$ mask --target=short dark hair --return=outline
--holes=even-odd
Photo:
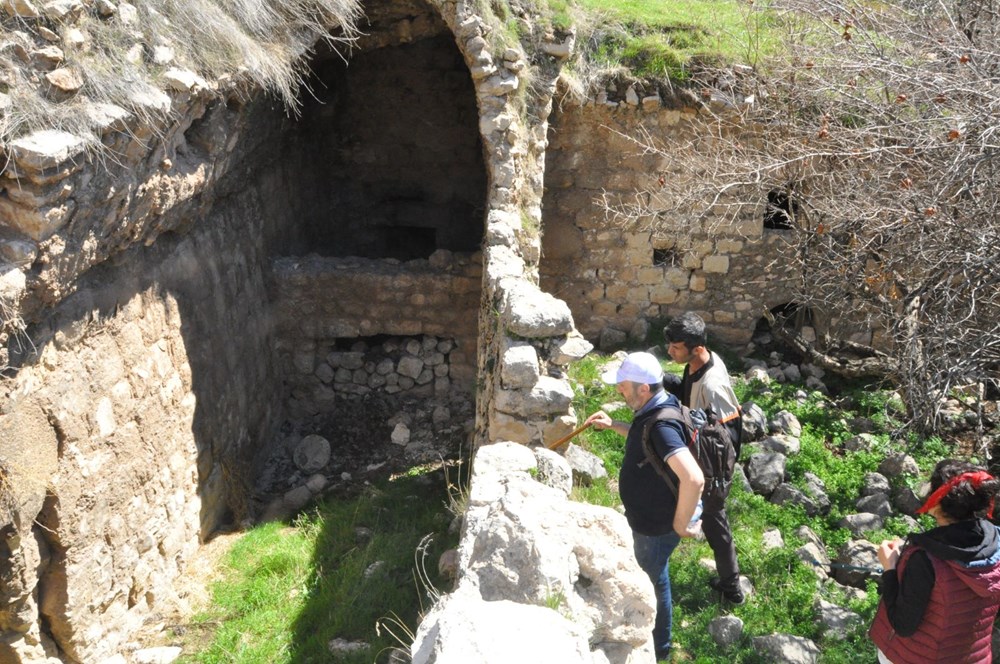
[[[647,384],[651,395],[654,395],[663,390],[664,386],[662,382],[658,383]]]
[[[705,346],[707,342],[705,323],[701,317],[692,312],[686,312],[670,320],[663,330],[664,337],[667,344],[681,342],[691,351],[698,346]]]
[[[940,506],[945,515],[958,521],[971,519],[987,511],[1000,491],[1000,480],[992,479],[981,483],[977,488],[969,481],[962,481],[950,490],[940,501]],[[944,459],[937,463],[931,475],[931,494],[954,477],[969,472],[985,471],[985,469],[968,462],[954,459]]]

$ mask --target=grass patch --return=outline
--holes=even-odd
[[[721,62],[756,64],[758,58],[776,52],[779,48],[780,40],[775,29],[775,18],[764,6],[730,1],[688,0],[578,0],[579,5],[587,14],[592,24],[591,53],[586,56],[600,66],[607,68],[625,67],[636,77],[665,78],[681,81],[689,79],[691,65],[696,62]]]
[[[304,664],[326,662],[357,664],[388,661],[391,649],[401,645],[385,628],[376,630],[376,622],[387,619],[396,633],[408,639],[407,630],[415,630],[422,611],[429,607],[429,589],[417,577],[424,574],[433,586],[445,583],[437,574],[436,563],[443,550],[457,543],[457,536],[446,533],[452,516],[446,507],[451,498],[448,483],[441,471],[408,474],[366,489],[353,499],[328,499],[290,524],[269,523],[251,530],[235,544],[225,560],[220,581],[213,588],[213,605],[196,621],[216,627],[212,645],[180,662],[263,664]],[[334,656],[327,646],[335,638],[370,644],[365,650]]]

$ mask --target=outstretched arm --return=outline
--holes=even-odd
[[[600,430],[611,429],[623,436],[627,436],[630,427],[630,423],[614,420],[604,411],[598,411],[586,419],[585,424],[593,425],[596,429]]]

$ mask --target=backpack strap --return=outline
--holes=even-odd
[[[650,437],[652,428],[659,422],[665,420],[674,420],[680,422],[685,434],[685,443],[690,445],[692,428],[690,424],[690,416],[683,407],[679,408],[669,405],[661,408],[643,425],[642,438],[642,446],[646,459],[638,465],[641,467],[648,463],[652,465],[653,469],[662,477],[674,495],[678,496],[678,487],[667,470],[667,464],[657,453]]]

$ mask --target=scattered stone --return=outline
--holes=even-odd
[[[909,486],[902,484],[892,490],[892,502],[896,509],[906,515],[912,516],[916,515],[916,511],[921,507],[923,502]]]
[[[592,453],[573,443],[569,443],[564,454],[565,459],[572,470],[573,479],[587,487],[596,479],[607,477],[607,472],[601,459]]]
[[[796,556],[810,569],[814,571],[821,581],[829,577],[830,563],[831,562],[824,547],[818,545],[812,542],[808,542],[796,550]]]
[[[802,428],[796,416],[789,411],[783,410],[777,413],[768,423],[768,430],[772,433],[786,434],[793,437],[798,438],[801,436]]]
[[[328,642],[327,646],[328,650],[331,654],[341,656],[354,654],[369,649],[371,645],[362,641],[350,641],[340,638],[334,638]]]
[[[816,516],[819,512],[818,506],[807,496],[800,490],[788,483],[782,483],[770,494],[769,501],[774,504],[781,505],[789,504],[802,506],[808,516]]]
[[[860,493],[861,497],[869,496],[877,494],[884,494],[888,495],[890,491],[890,485],[888,479],[882,474],[873,472],[865,473],[862,489]]]
[[[890,478],[902,475],[918,475],[920,471],[914,459],[905,453],[900,452],[889,455],[879,466],[877,471]]]
[[[749,401],[741,405],[742,413],[743,443],[751,442],[759,440],[767,433],[767,421],[765,413],[758,405],[751,401]]]
[[[391,442],[397,445],[404,446],[409,444],[411,432],[405,423],[398,422],[391,433]]]
[[[317,434],[312,434],[304,437],[296,447],[293,456],[294,464],[304,473],[313,473],[320,470],[326,466],[330,459],[331,453],[330,445],[327,439]]]
[[[887,518],[892,515],[892,508],[889,502],[888,495],[884,493],[877,493],[860,498],[855,504],[860,513],[871,513],[883,518]]]
[[[798,454],[801,448],[801,444],[798,438],[782,434],[775,434],[765,438],[761,441],[760,446],[763,451],[780,453],[786,456]]]
[[[305,485],[294,488],[285,493],[282,498],[282,506],[284,509],[284,515],[294,514],[306,506],[312,498],[312,493]]]
[[[83,78],[76,69],[69,67],[61,67],[45,74],[45,79],[56,91],[64,96],[75,94],[83,86],[84,82]]]
[[[187,70],[175,68],[171,68],[163,74],[163,80],[167,88],[179,92],[190,92],[202,88],[209,87],[205,80],[194,72]]]
[[[779,453],[764,453],[752,454],[746,466],[748,479],[755,492],[768,497],[784,480],[786,457]]]
[[[844,640],[852,630],[862,622],[861,616],[851,611],[818,598],[814,605],[817,615],[817,621],[824,636],[838,640]]]
[[[438,572],[441,577],[450,581],[457,579],[459,558],[457,549],[448,549],[441,554],[438,563]]]
[[[829,513],[831,506],[831,502],[827,494],[825,485],[819,477],[809,471],[804,474],[804,490],[807,495],[811,497],[818,509],[818,514],[825,514]]]
[[[571,492],[573,484],[573,474],[572,469],[567,459],[554,451],[541,447],[534,451],[537,462],[537,479],[541,482],[562,492],[567,495]]]
[[[33,63],[36,68],[42,71],[50,71],[56,69],[65,59],[64,53],[61,48],[54,46],[48,46],[36,50],[31,53],[31,58]]]
[[[105,19],[109,18],[115,14],[117,10],[117,8],[111,0],[96,0],[95,5],[99,16]]]
[[[744,376],[748,382],[752,382],[756,381],[764,385],[769,385],[772,381],[772,379],[767,368],[755,365],[745,371]]]
[[[327,478],[321,474],[314,474],[306,481],[305,485],[311,493],[316,494],[320,493],[326,486],[328,482]]]
[[[33,3],[28,0],[3,0],[2,6],[9,16],[32,19],[40,17],[40,13]]]
[[[159,647],[146,648],[135,651],[132,656],[132,660],[134,664],[170,664],[179,658],[182,653],[182,648],[178,646],[163,646]]]
[[[152,53],[152,60],[154,64],[162,66],[169,64],[175,59],[175,53],[172,47],[165,45],[158,45],[153,48]]]
[[[743,621],[738,617],[731,615],[725,615],[714,619],[709,623],[707,628],[709,633],[718,646],[725,648],[737,642],[742,638],[744,627]]]
[[[82,11],[84,7],[82,0],[52,0],[42,5],[42,11],[45,16],[50,19],[57,22],[72,22]]]
[[[855,514],[846,515],[838,524],[840,527],[847,528],[853,535],[858,536],[866,532],[877,530],[882,528],[883,524],[882,518],[876,514],[864,512]]]
[[[785,545],[781,532],[776,528],[769,528],[762,533],[762,547],[765,551],[767,550],[782,549]]]
[[[850,541],[844,544],[839,552],[835,562],[848,567],[838,567],[834,569],[834,578],[843,585],[864,588],[867,580],[881,568],[877,556],[877,549],[876,545],[866,540],[861,539]]]
[[[806,638],[785,634],[774,634],[766,636],[752,638],[752,643],[756,652],[765,658],[769,664],[814,664],[819,661],[820,651],[814,642]]]

